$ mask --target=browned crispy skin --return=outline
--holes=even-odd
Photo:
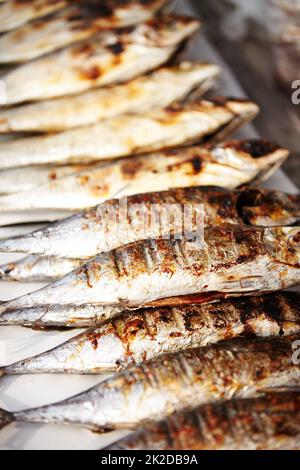
[[[174,354],[166,354],[158,358],[135,365],[111,377],[87,391],[61,402],[39,408],[13,413],[13,419],[22,422],[75,424],[98,430],[127,429],[136,429],[153,421],[158,421],[174,413],[183,411],[210,403],[223,402],[233,399],[252,398],[259,397],[267,390],[292,386],[299,383],[300,371],[299,366],[292,360],[295,342],[299,341],[299,335],[262,339],[238,339],[202,348],[190,349]]]
[[[291,393],[270,394],[262,398],[232,401],[222,404],[207,405],[190,412],[175,414],[161,422],[152,424],[109,447],[110,450],[128,450],[132,449],[141,450],[149,449],[160,450],[237,450],[241,449],[262,450],[300,450],[300,392]]]

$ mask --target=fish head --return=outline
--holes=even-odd
[[[248,188],[241,191],[237,201],[237,210],[240,216],[245,223],[250,225],[270,227],[277,226],[290,226],[300,224],[300,195],[292,195],[277,191],[262,190],[253,188]]]
[[[289,268],[296,268],[299,272],[299,277],[295,278],[295,286],[300,280],[300,226],[295,227],[287,227],[269,228],[264,230],[264,242],[269,254],[273,259],[274,261],[285,265]]]
[[[276,143],[261,139],[250,139],[246,140],[239,140],[229,141],[223,144],[218,145],[213,148],[208,147],[214,160],[215,161],[235,170],[246,172],[249,176],[249,181],[260,183],[268,179],[287,159],[289,155],[289,151]],[[234,104],[231,100],[231,105]]]
[[[254,179],[258,184],[268,179],[279,169],[289,156],[289,151],[277,144],[277,143],[261,139],[253,139],[251,140],[236,142],[235,145],[237,150],[251,158],[253,163],[259,171],[258,176]]]
[[[200,21],[194,18],[178,15],[165,15],[167,16],[155,17],[150,19],[133,30],[130,35],[130,39],[134,42],[156,47],[175,47],[184,41],[193,34],[198,31],[201,25]]]

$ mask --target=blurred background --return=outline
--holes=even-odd
[[[287,146],[292,152],[292,156],[284,168],[289,177],[300,187],[300,0],[189,0],[194,10],[205,22],[204,27],[206,34],[233,71],[250,98],[257,102],[261,108],[261,112],[255,123],[257,130],[263,137],[279,141],[283,145]]]

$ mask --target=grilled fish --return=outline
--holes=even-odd
[[[69,273],[83,264],[83,260],[70,258],[40,257],[31,255],[23,259],[0,266],[0,280],[5,281],[32,282],[52,282],[65,276]]]
[[[0,47],[1,51],[0,62],[4,63],[15,62],[21,62],[31,60],[75,42],[87,39],[103,29],[126,27],[145,21],[166,4],[166,0],[151,0],[145,3],[134,0],[125,3],[118,0],[110,1],[112,8],[109,7],[109,2],[101,0],[94,0],[91,2],[73,5],[66,9],[49,18],[39,20],[24,26],[14,31],[8,33],[0,38]]]
[[[206,92],[214,82],[219,73],[218,66],[211,64],[184,62],[178,66],[162,68],[148,75],[137,78],[128,83],[90,91],[77,95],[25,105],[0,111],[0,133],[33,131],[46,132],[61,131],[80,126],[89,125],[101,120],[110,118],[125,113],[136,113],[141,114],[155,108],[167,107],[175,101],[183,99],[196,89],[199,96]]]
[[[228,99],[221,104],[199,100],[184,104],[174,104],[169,107],[159,110],[153,110],[141,115],[124,114],[89,126],[80,127],[75,129],[53,135],[22,138],[7,142],[0,142],[0,169],[32,165],[77,163],[87,163],[99,160],[108,160],[119,157],[125,157],[134,154],[183,145],[210,138],[217,138],[219,133],[223,136],[250,120],[257,114],[258,108],[254,103]]]
[[[110,446],[106,450],[188,450],[300,450],[300,392],[290,392],[288,393],[274,393],[257,399],[235,400],[220,404],[215,404],[203,406],[193,411],[182,413],[176,413],[160,422],[151,424],[126,438]]]
[[[34,357],[26,359],[0,369],[0,375],[38,374],[51,373],[94,374],[114,372],[156,357],[164,353],[170,353],[194,347],[204,347],[213,343],[234,338],[240,335],[263,337],[283,335],[300,334],[300,296],[292,293],[282,293],[269,296],[240,299],[202,306],[187,306],[138,311],[137,313],[125,313],[121,316],[101,326],[94,327],[49,351]]]
[[[137,242],[106,253],[102,253],[62,279],[39,290],[13,300],[0,304],[0,314],[10,310],[47,305],[97,305],[105,307],[110,311],[111,307],[133,308],[157,306],[176,305],[180,296],[193,296],[203,301],[232,296],[271,292],[297,285],[300,280],[300,228],[269,228],[265,229],[232,225],[219,228],[208,228],[203,233],[191,234],[181,233],[179,239],[149,239]]]
[[[179,45],[199,29],[200,23],[195,19],[172,15],[149,20],[133,28],[121,30],[117,33],[111,31],[103,32],[84,42],[70,46],[17,68],[3,77],[2,81],[5,88],[5,96],[2,104],[9,105],[34,100],[43,100],[50,98],[79,93],[98,86],[103,86],[121,82],[125,82],[156,68],[169,60],[177,50]]]
[[[291,361],[294,342],[299,340],[300,335],[283,338],[234,340],[229,342],[204,348],[187,350],[174,354],[164,355],[160,358],[137,365],[117,374],[89,390],[61,402],[38,408],[12,413],[0,412],[0,428],[12,421],[23,422],[69,424],[78,425],[99,431],[104,431],[123,428],[133,429],[148,422],[160,420],[176,411],[180,411],[205,404],[232,399],[257,397],[267,389],[294,385],[300,379],[300,368]]]
[[[51,212],[60,210],[61,214],[54,214],[61,218],[72,212],[96,205],[108,199],[153,191],[163,191],[171,188],[210,185],[225,187],[232,189],[254,181],[260,182],[266,179],[278,169],[288,156],[288,151],[269,142],[258,140],[249,141],[230,142],[216,146],[194,147],[162,152],[149,155],[132,157],[118,161],[94,165],[81,172],[75,171],[73,166],[65,167],[70,170],[70,175],[63,178],[60,172],[69,171],[58,167],[31,167],[0,172],[0,180],[4,185],[0,192],[6,192],[8,187],[13,191],[18,191],[22,188],[21,194],[0,197],[0,210],[21,211],[36,211],[39,218],[39,210],[48,209],[48,221]],[[26,221],[34,220],[35,214],[26,212]],[[14,223],[19,222],[17,214]],[[45,180],[50,180],[48,184],[44,184]]]
[[[37,0],[33,1],[19,0],[14,0],[6,1],[0,0],[4,3],[0,7],[0,32],[12,30],[32,20],[48,15],[65,7],[69,1],[65,0]]]
[[[118,0],[89,0],[89,2],[84,2],[73,5],[66,9],[59,12],[54,16],[45,19],[41,19],[8,33],[0,38],[0,63],[18,62],[22,62],[34,59],[51,52],[76,42],[88,39],[100,31],[104,29],[118,28],[132,26],[145,21],[152,16],[167,3],[167,0],[150,0],[145,2],[136,0],[127,0],[126,2]]]
[[[151,238],[158,238],[162,235],[174,234],[174,223],[165,224],[165,210],[169,213],[173,209],[177,214],[178,218],[182,219],[186,206],[194,207],[199,206],[199,210],[203,212],[205,226],[221,226],[225,224],[235,224],[271,227],[276,226],[290,226],[300,223],[300,195],[289,195],[281,192],[251,188],[233,191],[215,187],[193,187],[182,189],[173,189],[165,192],[149,193],[112,200],[50,225],[28,234],[0,241],[0,252],[17,252],[42,255],[51,257],[87,259],[101,252],[105,252],[136,241]],[[151,215],[151,225],[143,223],[146,211]],[[191,231],[196,231],[196,218],[192,223]],[[31,259],[21,262],[24,268],[27,262],[31,263]]]

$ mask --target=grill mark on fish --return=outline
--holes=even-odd
[[[78,48],[77,44],[66,47],[51,54],[19,67],[6,75],[4,80],[6,88],[6,105],[76,94],[95,87],[106,86],[113,83],[126,82],[166,63],[182,42],[196,32],[200,26],[199,20],[178,16],[168,15],[170,16],[159,17],[136,26],[131,32],[124,30],[119,30],[117,34],[111,31],[102,32],[85,41],[85,50],[80,50],[81,56],[77,56]],[[117,56],[111,48],[114,44],[122,45],[125,50]],[[96,70],[100,77],[90,79],[85,73],[91,70]],[[23,85],[31,78],[31,87]],[[141,62],[141,56],[148,58]],[[94,52],[91,57],[91,48]]]
[[[158,450],[184,450],[188,448],[192,450],[250,450],[298,449],[300,440],[300,429],[299,425],[300,409],[299,393],[293,392],[267,394],[260,398],[240,400],[234,400],[223,403],[202,406],[191,411],[174,414],[160,422],[151,424],[131,435],[109,446],[106,450],[144,450],[154,448]]]
[[[153,359],[164,353],[170,353],[193,347],[202,347],[241,336],[250,337],[267,337],[286,336],[300,333],[300,305],[290,307],[291,302],[295,297],[293,293],[279,293],[268,296],[223,301],[218,304],[196,305],[150,309],[133,312],[125,312],[120,316],[105,323],[101,326],[96,326],[47,352],[0,369],[0,375],[35,374],[54,372],[66,373],[89,373],[94,374],[118,371],[134,363],[138,364],[144,361]],[[269,310],[270,302],[277,303],[280,307],[280,312]],[[186,370],[186,375],[189,376],[189,365],[181,363],[182,370]],[[84,326],[93,325],[94,318],[92,320]],[[42,325],[42,316],[36,322]],[[93,350],[86,349],[91,342]]]
[[[187,144],[196,141],[202,141],[208,133],[217,133],[220,126],[229,124],[231,112],[229,103],[221,109],[209,102],[199,101],[181,105],[179,110],[172,122],[165,122],[169,117],[168,109],[154,110],[147,112],[141,117],[133,115],[122,115],[88,126],[48,136],[29,137],[8,142],[0,143],[0,169],[13,168],[17,166],[24,167],[31,165],[75,163],[80,160],[80,164],[103,160],[109,160],[120,157],[128,157],[132,154],[152,151],[158,149]],[[244,102],[239,109],[241,119],[240,126],[249,113],[253,118],[259,109],[252,102]],[[143,131],[144,136],[149,128],[149,136],[141,138],[136,126]],[[110,135],[114,137],[114,146],[110,141]],[[182,127],[180,135],[178,131],[178,127]],[[102,141],[100,138],[101,134],[105,136]],[[55,155],[53,151],[53,145],[56,149]],[[233,100],[230,106],[234,106]]]
[[[224,187],[233,188],[256,179],[261,181],[275,171],[288,156],[288,152],[283,149],[260,160],[255,160],[242,154],[236,154],[219,146],[206,148],[198,147],[187,148],[138,157],[130,157],[129,161],[136,162],[140,168],[137,174],[129,181],[123,178],[122,169],[124,164],[122,160],[105,165],[101,164],[89,167],[85,170],[74,167],[74,173],[64,178],[59,178],[54,184],[44,185],[29,191],[27,187],[28,181],[36,180],[36,168],[33,172],[30,168],[21,170],[25,184],[26,193],[6,196],[0,198],[1,214],[8,211],[28,210],[27,219],[39,209],[77,211],[81,208],[91,207],[96,203],[100,203],[116,194],[129,196],[137,193],[157,190],[161,191],[180,186],[196,186],[210,183],[214,185],[218,184]],[[182,170],[191,152],[197,152],[201,154],[205,162],[205,170],[199,178],[193,179]],[[300,200],[296,198],[291,206],[287,205],[287,212],[290,216],[281,218],[280,225],[293,225],[299,218],[295,209]],[[258,219],[247,213],[247,221],[256,224],[277,225],[277,217],[265,220],[263,216]],[[168,167],[171,161],[181,162],[181,166],[174,172],[169,172]],[[107,187],[105,194],[94,191],[94,187],[99,185]],[[15,178],[12,173],[12,181],[8,180],[7,184],[13,187]],[[43,166],[38,168],[43,175]],[[281,202],[283,208],[287,202]],[[4,216],[6,225],[8,216]],[[48,167],[45,172],[48,178]],[[152,178],[154,170],[156,177]],[[268,203],[268,213],[271,209]],[[55,199],[55,203],[48,204]]]
[[[117,275],[111,252],[99,255],[61,280],[40,290],[0,305],[1,314],[7,310],[58,303],[79,305],[88,304],[107,306],[119,303],[119,298],[126,299],[130,307],[134,308],[172,297],[195,295],[211,295],[217,293],[221,295],[248,295],[254,292],[261,293],[271,292],[296,285],[299,277],[298,251],[290,255],[289,249],[291,235],[294,236],[299,228],[270,228],[266,229],[227,225],[221,229],[207,228],[204,233],[205,244],[191,246],[189,241],[185,239],[172,241],[159,239],[139,241],[117,249],[115,255],[123,262],[121,278]],[[177,257],[175,247],[180,245],[183,250],[188,250],[189,264],[182,266]],[[152,271],[147,274],[147,262],[143,250],[144,244],[155,257]],[[80,282],[81,274],[87,270],[90,276],[92,288],[86,290],[84,283]]]

